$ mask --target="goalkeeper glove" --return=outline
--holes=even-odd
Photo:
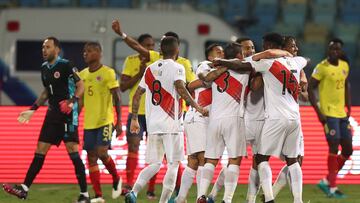
[[[66,114],[70,114],[72,110],[73,106],[73,102],[71,101],[65,100],[63,100],[59,102],[60,110],[62,113]]]

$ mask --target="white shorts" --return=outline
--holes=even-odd
[[[299,148],[300,146],[300,151],[299,155],[302,156],[304,156],[304,138],[302,129],[300,129],[300,141]]]
[[[252,153],[255,154],[257,153],[256,144],[261,134],[262,129],[264,124],[264,120],[251,120],[245,119],[245,124],[246,130],[245,132],[247,145],[250,145],[252,150]]]
[[[300,153],[300,120],[294,120],[282,119],[270,120],[266,119],[263,128],[260,138],[257,143],[258,154],[273,156],[281,158],[281,154],[290,158],[296,158]]]
[[[194,122],[184,122],[184,127],[186,139],[186,154],[189,155],[199,152],[205,151],[206,139],[206,133],[208,124],[207,124],[203,122],[196,122],[192,121]]]
[[[183,133],[175,133],[167,134],[163,133],[165,134],[152,134],[148,135],[146,147],[146,163],[150,164],[155,163],[161,163],[163,160],[165,154],[166,156],[166,160],[170,163],[174,162],[181,161],[184,159],[184,137]]]
[[[219,159],[223,154],[226,145],[229,158],[236,158],[240,156],[247,156],[246,149],[245,128],[244,119],[240,117],[229,117],[227,118],[218,119],[214,120],[210,120],[209,123],[207,132],[205,152],[205,158],[215,159]]]

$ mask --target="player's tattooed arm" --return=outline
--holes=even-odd
[[[211,71],[207,73],[199,73],[198,75],[199,79],[205,82],[211,82],[218,78],[219,76],[228,70],[228,68],[226,67],[221,66],[219,67],[218,68]]]
[[[78,100],[82,97],[85,90],[85,87],[83,82],[80,78],[78,74],[78,72],[74,72],[73,75],[73,77],[76,82],[76,89],[74,95],[74,97],[70,99],[71,101],[72,102],[76,102],[73,100],[77,99]]]
[[[132,110],[132,119],[137,120],[138,118],[138,112],[140,103],[141,95],[145,93],[145,89],[139,86],[138,87],[133,97]]]
[[[150,55],[148,50],[145,48],[138,42],[134,39],[129,36],[126,35],[122,30],[121,25],[119,20],[113,20],[112,23],[112,28],[114,32],[120,36],[129,47],[136,51],[141,55],[149,59]]]
[[[288,52],[284,50],[276,49],[269,49],[264,51],[253,55],[252,58],[252,60],[257,61],[261,59],[264,59],[275,58],[287,56],[290,57],[294,56]]]
[[[217,67],[220,66],[226,67],[229,69],[237,71],[253,71],[252,65],[248,62],[242,61],[244,60],[236,59],[217,59],[213,61],[213,65]]]
[[[203,81],[199,79],[197,79],[191,82],[186,85],[186,89],[191,93],[195,91],[194,90],[202,87],[206,87],[205,88],[209,86]]]
[[[121,98],[120,89],[121,88],[117,87],[110,90],[113,97],[115,108],[116,110],[117,122],[115,126],[117,134],[118,137],[122,132],[121,111]]]
[[[208,116],[208,110],[205,109],[196,103],[187,90],[185,86],[185,82],[181,80],[177,80],[174,82],[175,88],[176,90],[181,97],[181,98],[185,100],[187,104],[188,104],[194,108],[204,116]]]
[[[309,83],[308,92],[309,96],[309,100],[314,109],[317,114],[319,121],[323,124],[327,123],[326,122],[326,117],[325,115],[321,113],[320,109],[317,103],[318,103],[318,99],[316,96],[319,84],[320,84],[320,81],[316,80],[315,78],[311,77]]]
[[[351,114],[351,91],[350,87],[351,89],[350,83],[348,79],[346,79],[345,84],[345,100],[347,108],[347,116],[349,117]]]

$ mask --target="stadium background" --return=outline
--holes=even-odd
[[[178,10],[194,9],[198,11],[209,13],[223,20],[236,30],[242,35],[251,37],[257,45],[257,50],[261,50],[261,37],[264,32],[274,31],[288,35],[293,35],[299,39],[300,51],[301,55],[311,58],[313,66],[324,58],[327,42],[331,37],[340,37],[345,43],[344,49],[350,64],[350,81],[352,85],[352,97],[353,108],[351,122],[354,134],[353,144],[354,152],[350,159],[346,163],[342,171],[338,183],[351,184],[360,184],[360,129],[358,125],[360,119],[360,95],[357,91],[360,87],[360,80],[356,79],[360,76],[360,45],[359,41],[360,1],[356,0],[207,0],[188,1],[184,0],[75,0],[0,0],[0,11],[10,8],[59,8],[63,9],[78,8],[105,8],[140,9],[157,11],[168,10]],[[42,107],[35,115],[30,123],[25,126],[17,124],[16,118],[19,112],[28,107],[18,106],[0,106],[0,182],[21,182],[32,159],[33,154],[46,107]],[[327,148],[322,128],[312,108],[308,106],[301,106],[302,122],[305,140],[304,183],[314,184],[327,173],[326,162]],[[67,156],[64,146],[62,145],[58,148],[53,148],[47,157],[43,169],[35,181],[37,183],[75,183],[76,181],[70,161]],[[123,134],[119,139],[112,142],[113,148],[111,154],[115,159],[119,170],[124,169],[127,151],[125,138]],[[246,183],[251,159],[244,159],[241,168],[240,183]],[[0,59],[0,89],[11,75]],[[144,166],[144,155],[145,145],[142,141],[138,171]],[[271,163],[275,173],[282,167],[282,163],[274,159]],[[156,182],[160,183],[165,171],[163,167]],[[111,177],[107,174],[102,182],[111,183]],[[127,107],[123,107],[123,123],[127,115]],[[308,78],[310,76],[312,69],[306,70]],[[82,151],[82,157],[85,163],[86,153]],[[101,164],[102,173],[108,173]],[[7,29],[11,29],[12,24],[7,24]],[[80,126],[80,135],[82,136],[82,126]],[[82,61],[78,59],[81,68]],[[75,54],[81,55],[79,51]],[[223,165],[227,162],[223,160]]]

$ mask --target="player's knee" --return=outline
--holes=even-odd
[[[188,157],[188,167],[194,170],[197,170],[199,162],[196,155],[194,154],[190,155]]]
[[[268,161],[269,160],[269,156],[258,154],[255,156],[256,164],[258,165],[262,162]]]
[[[288,166],[289,166],[299,161],[298,160],[297,158],[287,158],[286,156],[286,162]]]
[[[95,165],[97,162],[98,157],[96,155],[88,153],[87,159],[88,158],[89,165]]]

